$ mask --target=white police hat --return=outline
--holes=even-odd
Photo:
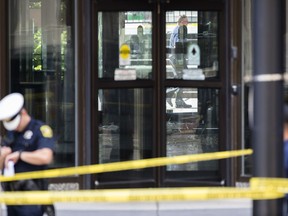
[[[3,121],[3,124],[6,129],[10,131],[15,130],[18,126],[20,122],[21,118],[20,112],[23,107],[24,103],[24,98],[22,94],[18,93],[13,93],[4,97],[0,102],[0,121]]]

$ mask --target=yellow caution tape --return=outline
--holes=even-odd
[[[174,188],[156,188],[134,189],[123,189],[68,191],[39,191],[17,192],[5,192],[0,195],[0,203],[4,203],[7,205],[13,205],[50,204],[58,202],[121,202],[154,201],[177,201],[223,199],[237,199],[241,198],[257,200],[266,200],[283,198],[288,192],[288,179],[284,178],[251,178],[250,183],[250,188],[220,187],[196,187]],[[244,155],[248,155],[254,152],[250,149],[245,150],[229,151],[224,152],[208,153],[193,155],[185,155],[168,158],[156,158],[133,161],[129,161],[106,164],[102,164],[50,170],[17,174],[13,177],[8,177],[0,176],[1,181],[8,181],[24,179],[43,178],[85,174],[106,172],[162,166],[170,164],[179,164],[200,161],[222,159]]]
[[[254,189],[253,190],[246,188],[239,188],[205,187],[200,187],[193,188],[190,187],[186,188],[172,188],[140,189],[120,189],[98,190],[68,191],[45,191],[23,192],[6,192],[1,194],[0,198],[0,202],[9,205],[22,204],[20,205],[39,204],[49,204],[57,202],[131,202],[154,201],[177,201],[223,199],[240,198],[259,199],[257,200],[268,199],[275,199],[282,198],[285,194],[275,191],[266,191]]]
[[[250,186],[252,189],[255,188],[264,190],[269,191],[276,191],[284,193],[288,193],[288,179],[286,178],[265,178],[255,177],[250,179]]]
[[[4,176],[0,176],[0,181],[3,182],[26,179],[49,178],[76,175],[91,174],[116,171],[120,171],[134,169],[148,168],[167,165],[172,164],[181,164],[202,161],[222,159],[240,156],[245,155],[251,155],[254,151],[251,149],[244,150],[239,150],[208,153],[188,155],[184,155],[171,157],[164,157],[138,160],[119,162],[112,163],[91,165],[75,167],[55,169],[40,171],[20,173],[8,177]]]

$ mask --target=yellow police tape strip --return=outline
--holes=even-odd
[[[255,188],[262,190],[271,191],[277,191],[283,193],[288,193],[288,179],[286,178],[265,178],[255,177],[250,179],[250,186],[252,189]]]
[[[204,200],[221,199],[244,198],[257,200],[282,198],[285,194],[275,191],[268,191],[246,188],[212,187],[192,187],[194,188],[189,187],[185,188],[159,188],[153,189],[149,188],[141,189],[120,189],[98,190],[68,191],[45,191],[23,192],[6,192],[1,194],[0,199],[0,203],[4,203],[7,205],[15,205],[19,204],[23,205],[36,204],[49,204],[59,202],[127,202],[162,201],[181,201]]]
[[[218,187],[161,188],[129,189],[90,190],[76,191],[40,191],[18,192],[3,192],[0,197],[0,202],[9,205],[22,204],[20,205],[41,204],[50,204],[58,202],[125,202],[148,201],[172,201],[222,199],[227,199],[246,198],[256,200],[263,200],[283,198],[288,191],[288,180],[283,178],[251,178],[250,183],[250,188]],[[15,175],[14,179],[11,177],[3,177],[2,179],[10,181],[26,178],[57,177],[66,175],[95,173],[144,168],[172,164],[179,164],[207,160],[213,160],[252,154],[252,150],[246,150],[224,152],[210,153],[195,155],[176,156],[169,158],[158,158],[135,161],[130,161],[107,164],[86,166],[72,168],[67,168],[37,172],[23,173]]]
[[[184,155],[171,157],[165,157],[146,159],[129,161],[109,163],[105,164],[100,164],[83,166],[66,168],[54,169],[42,171],[32,172],[19,173],[8,177],[4,176],[0,176],[0,182],[6,182],[16,180],[28,179],[47,178],[75,175],[91,174],[116,171],[121,171],[125,170],[134,169],[149,168],[159,166],[163,166],[171,164],[181,164],[202,161],[222,159],[240,156],[245,155],[251,155],[254,151],[251,149],[244,150],[239,150],[208,153],[188,155]]]

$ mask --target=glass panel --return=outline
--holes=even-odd
[[[152,134],[153,130],[152,117],[152,105],[153,97],[151,89],[111,89],[107,90],[101,90],[99,93],[99,117],[100,121],[99,130],[99,163],[105,163],[118,161],[135,160],[153,157],[152,156]]]
[[[196,154],[210,152],[217,152],[219,149],[219,89],[185,88],[168,88],[166,96],[166,120],[167,156],[171,156],[191,154]],[[217,171],[219,167],[217,159],[216,161],[208,161],[178,165],[171,165],[167,166],[167,171]],[[177,103],[177,100],[181,100],[181,106],[173,108],[168,104],[170,100],[173,106],[173,102]]]
[[[252,83],[250,79],[252,75],[253,64],[252,53],[252,17],[251,13],[252,7],[250,0],[243,0],[243,5],[242,40],[242,48],[243,70],[242,72],[244,79],[242,83],[242,110],[242,148],[245,149],[252,148],[252,135],[250,126],[249,121],[249,104],[253,102],[248,100],[252,93]],[[247,156],[241,156],[241,176],[252,176],[252,154]]]
[[[47,1],[35,0],[9,0],[9,39],[10,75],[14,78],[10,80],[11,91],[18,91],[24,94],[25,98],[26,107],[33,117],[42,120],[51,126],[58,141],[56,148],[56,152],[53,166],[60,167],[76,165],[75,154],[75,86],[74,63],[74,54],[72,28],[72,1],[51,0]]]
[[[143,11],[128,11],[124,12],[100,12],[98,15],[98,44],[99,48],[98,53],[99,77],[112,79],[120,81],[123,80],[148,79],[152,78],[152,13]]]
[[[218,78],[219,73],[218,68],[219,57],[218,54],[219,47],[218,38],[218,12],[198,11],[168,11],[166,14],[166,70],[166,79],[204,80],[210,78]]]

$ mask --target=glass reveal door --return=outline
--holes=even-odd
[[[166,21],[166,80],[165,84],[166,98],[166,155],[170,157],[178,155],[196,154],[219,151],[219,116],[220,96],[221,90],[216,84],[220,81],[219,66],[219,12],[215,11],[187,10],[168,10],[165,15]],[[205,179],[214,179],[219,177],[219,161],[205,161],[180,165],[169,165],[166,169],[166,178],[183,181],[186,180],[191,181],[198,178]],[[207,87],[199,87],[199,83],[205,86],[207,81],[214,81],[215,85]]]
[[[153,82],[152,32],[153,26],[152,17],[152,10],[142,9],[138,5],[135,10],[121,7],[116,11],[98,10],[94,17],[96,29],[95,36],[97,48],[94,52],[94,58],[97,63],[93,72],[95,79],[95,97],[97,97],[97,106],[95,122],[95,151],[93,151],[93,157],[96,163],[102,164],[114,162],[152,158],[155,154],[154,150],[153,131],[155,129],[154,110],[154,102],[155,98]],[[147,184],[152,186],[155,185],[154,169],[137,169],[118,172],[98,174],[96,177],[96,183],[98,187],[115,187],[110,185],[116,184],[119,187],[127,187],[127,185]],[[134,6],[138,4],[133,3],[129,6]],[[105,1],[104,8],[107,6]]]
[[[94,162],[100,164],[131,160],[212,152],[216,152],[222,149],[225,144],[221,142],[221,128],[225,127],[224,122],[225,115],[219,110],[225,110],[224,83],[225,83],[220,56],[224,55],[219,48],[222,43],[219,39],[221,35],[221,4],[209,5],[209,9],[205,8],[203,1],[188,3],[183,0],[167,3],[161,3],[156,1],[111,1],[95,1],[93,7],[93,63],[92,67],[93,99],[93,126],[94,132],[92,154]],[[219,185],[223,177],[223,165],[217,160],[197,163],[140,169],[98,174],[93,177],[97,188],[124,187],[155,187],[171,185],[179,186],[184,185],[200,185],[211,184]],[[113,2],[113,11],[109,5]]]
[[[152,157],[152,113],[153,95],[152,88],[144,88],[133,84],[134,80],[151,79],[152,73],[152,42],[151,38],[152,22],[152,13],[145,11],[122,11],[120,12],[99,12],[98,17],[99,29],[98,36],[99,40],[98,59],[98,76],[101,80],[108,79],[111,84],[116,84],[108,89],[101,88],[98,90],[99,124],[98,126],[99,132],[98,140],[99,144],[99,163],[103,163],[147,158]],[[125,82],[130,82],[125,89],[121,88],[117,88],[117,84]]]

